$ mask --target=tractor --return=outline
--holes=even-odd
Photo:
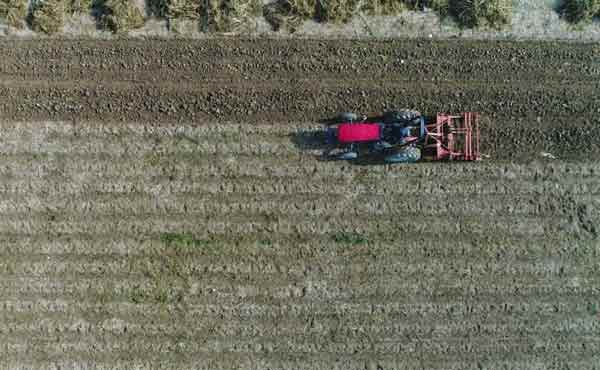
[[[421,160],[444,161],[469,161],[480,160],[479,141],[479,114],[472,112],[453,114],[438,113],[435,122],[427,122],[425,117],[417,111],[412,110],[388,111],[382,116],[372,119],[352,113],[341,113],[332,125],[328,125],[325,131],[328,148],[324,154],[327,159],[332,159],[353,161],[363,157],[381,158],[385,163],[413,163]]]

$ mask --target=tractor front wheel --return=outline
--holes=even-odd
[[[340,113],[337,118],[338,122],[342,123],[346,123],[351,122],[349,123],[356,122],[360,119],[356,113],[352,112],[342,112],[344,113]]]
[[[336,159],[337,158],[339,160],[344,160],[349,161],[356,160],[358,157],[358,152],[354,151],[348,151],[337,155]]]

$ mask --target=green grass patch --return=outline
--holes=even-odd
[[[267,248],[272,247],[273,243],[270,239],[265,238],[263,239],[258,240],[258,244],[260,247]]]
[[[147,290],[144,289],[138,285],[136,285],[129,289],[128,294],[129,301],[135,304],[150,303],[163,305],[174,304],[178,304],[184,301],[186,293],[185,289],[189,289],[189,286],[173,288],[172,285],[175,283],[180,283],[180,280],[174,279],[169,280],[165,278],[161,279],[157,278],[152,281],[151,287]]]
[[[143,161],[144,165],[150,166],[152,167],[156,167],[162,164],[170,159],[171,158],[159,152],[150,152],[152,153],[148,153],[143,156]]]
[[[115,33],[123,33],[132,29],[141,28],[144,24],[144,17],[141,11],[132,0],[105,0],[99,5],[103,14],[101,17],[101,25],[105,28],[110,30]]]
[[[128,296],[130,301],[133,303],[138,304],[143,303],[146,299],[147,301],[147,295],[139,285],[135,285],[131,287],[131,288],[128,292]]]
[[[572,23],[589,23],[595,17],[600,15],[600,0],[565,0],[562,6],[561,11],[566,20]]]
[[[332,235],[332,240],[339,244],[358,245],[362,245],[368,243],[368,239],[363,235],[359,233],[351,232],[338,232]]]
[[[174,248],[181,250],[192,250],[200,248],[207,247],[212,245],[212,240],[201,239],[195,238],[192,234],[188,233],[163,233],[160,237],[161,242],[163,242],[167,247]]]
[[[598,304],[594,302],[588,302],[587,309],[590,314],[594,316],[600,314],[600,308]]]
[[[34,2],[32,5],[31,24],[33,30],[37,32],[42,32],[48,34],[54,34],[62,31],[65,20],[65,4],[64,0],[42,0]]]
[[[164,233],[160,235],[160,240],[165,248],[158,248],[154,250],[150,259],[133,263],[131,270],[142,274],[148,280],[148,286],[143,287],[138,285],[132,287],[128,293],[129,300],[133,303],[153,303],[163,305],[176,305],[185,304],[185,299],[190,293],[191,285],[194,279],[195,270],[190,262],[191,254],[197,250],[203,250],[214,243],[209,240],[199,239],[188,233]]]
[[[499,29],[506,25],[510,22],[512,11],[512,0],[449,0],[449,11],[457,20],[461,26],[471,28],[486,26]]]
[[[25,18],[27,17],[28,9],[28,4],[27,0],[0,0],[0,19],[2,19],[10,26],[17,28],[24,28],[25,24]]]

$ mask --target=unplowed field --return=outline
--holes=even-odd
[[[341,369],[600,369],[600,46],[593,44],[395,41],[391,42],[228,40],[202,41],[42,41],[0,42],[0,362],[6,369]],[[414,107],[429,115],[441,111],[475,110],[484,113],[482,145],[486,160],[475,163],[426,163],[392,166],[366,166],[320,161],[318,122],[346,109],[372,114],[392,107]]]

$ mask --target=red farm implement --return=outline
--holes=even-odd
[[[435,160],[456,160],[471,161],[480,159],[479,138],[479,114],[472,112],[466,112],[459,115],[438,114],[435,124],[426,125],[426,135],[424,144],[425,156],[430,156]]]

